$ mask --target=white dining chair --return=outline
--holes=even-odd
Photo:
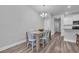
[[[49,40],[49,31],[43,31],[42,36],[40,39],[41,39],[43,46],[44,49],[45,43],[46,41],[48,44]]]
[[[30,44],[32,47],[32,52],[34,47],[35,45],[36,47],[35,43],[36,41],[34,33],[30,32],[28,32],[28,46]]]

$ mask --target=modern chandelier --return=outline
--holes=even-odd
[[[44,8],[46,7],[46,5],[42,5],[42,6],[44,10],[43,9],[43,12],[39,15],[44,18],[45,17],[49,14],[45,11],[44,12],[45,9]]]
[[[47,12],[43,12],[39,15],[42,17],[46,17],[47,16]]]

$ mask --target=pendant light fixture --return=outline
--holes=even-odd
[[[44,11],[39,15],[44,18],[45,17],[49,14],[47,12],[43,10]],[[46,5],[42,5],[43,7],[43,9],[47,6]]]

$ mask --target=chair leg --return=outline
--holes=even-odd
[[[32,52],[34,47],[34,42],[32,42]]]
[[[45,41],[45,40],[43,40],[43,47],[44,49]]]
[[[49,43],[49,39],[47,39],[47,45]]]
[[[27,48],[29,48],[29,41],[27,44]]]

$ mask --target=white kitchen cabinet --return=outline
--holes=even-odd
[[[73,21],[73,17],[71,16],[67,16],[69,17],[65,17],[64,20],[64,25],[72,25]]]
[[[79,21],[79,14],[75,15],[73,15],[73,21]]]
[[[64,25],[64,29],[72,29],[72,25]]]

